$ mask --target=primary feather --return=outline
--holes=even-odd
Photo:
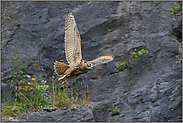
[[[79,32],[75,22],[74,15],[73,17],[72,13],[68,13],[67,18],[66,16],[65,29],[65,50],[66,58],[69,64],[70,65],[71,65],[82,59],[81,50],[81,40]]]
[[[91,61],[88,61],[88,62],[93,64],[93,66],[100,65],[98,64],[102,64],[112,61],[114,58],[114,56],[102,56],[100,57],[95,59]]]

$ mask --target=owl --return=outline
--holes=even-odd
[[[57,80],[59,81],[63,81],[62,84],[65,84],[69,78],[75,78],[80,75],[86,73],[90,70],[94,68],[93,67],[97,65],[106,63],[111,61],[114,59],[114,55],[102,56],[93,60],[89,61],[86,61],[82,59],[81,46],[81,40],[79,32],[73,15],[71,12],[69,12],[66,17],[65,24],[65,53],[67,61],[70,64],[68,65],[61,62],[57,61],[54,62],[54,69],[56,74],[60,76],[62,76]]]

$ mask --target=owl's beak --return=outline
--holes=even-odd
[[[93,69],[93,64],[91,62],[90,64]]]

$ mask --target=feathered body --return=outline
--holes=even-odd
[[[86,61],[82,59],[81,48],[81,40],[79,32],[75,22],[74,15],[73,17],[72,13],[68,13],[66,18],[65,27],[65,50],[66,58],[69,64],[69,65],[56,61],[54,67],[56,73],[61,76],[63,76],[59,78],[59,81],[63,81],[62,84],[65,84],[69,78],[75,78],[80,75],[86,73],[90,70],[95,66],[101,64],[103,64],[109,62],[113,60],[114,56],[102,56],[98,58],[91,61]]]

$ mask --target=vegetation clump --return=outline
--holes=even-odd
[[[172,8],[170,9],[172,10],[171,14],[175,14],[179,12],[182,8],[182,6],[183,5],[179,4],[177,5],[176,5]]]
[[[4,10],[1,11],[1,18],[4,24],[5,20],[4,22],[3,19],[7,20],[11,20],[10,14],[11,16],[13,13],[14,12],[10,10],[9,11],[10,7],[8,7],[8,3],[9,2],[5,1],[4,0],[5,4]]]
[[[178,58],[178,63],[182,63],[182,55],[181,58]]]
[[[123,71],[126,67],[127,68],[126,62],[125,61],[121,63],[119,63],[121,64],[117,66],[117,70],[119,71]]]
[[[58,76],[54,75],[48,80],[43,79],[43,75],[40,72],[39,68],[39,64],[34,64],[35,74],[35,75],[30,76],[28,72],[28,68],[29,56],[26,56],[26,60],[25,60],[24,64],[21,59],[21,52],[17,52],[13,54],[14,58],[14,60],[12,60],[8,59],[9,67],[11,73],[10,78],[11,78],[10,82],[12,90],[13,91],[10,92],[15,94],[15,100],[9,100],[9,104],[8,106],[4,106],[1,110],[1,120],[6,119],[10,117],[15,117],[23,113],[27,113],[40,111],[44,108],[55,107],[60,108],[66,106],[75,106],[83,104],[88,105],[89,105],[89,97],[85,96],[88,89],[88,86],[84,86],[84,91],[82,94],[78,94],[77,89],[78,88],[71,88],[65,87],[62,89],[57,87],[54,83],[58,81]],[[19,84],[14,84],[12,83],[17,83]],[[13,66],[18,66],[16,67]]]
[[[112,110],[110,114],[113,116],[115,116],[121,114],[121,113],[118,108],[118,106],[116,106],[116,108]]]
[[[137,54],[135,51],[129,53],[131,53],[131,57],[134,57],[137,61],[139,59],[138,56],[140,56],[140,58],[143,54],[147,55],[148,53],[148,51],[143,49],[139,51],[138,52]]]

